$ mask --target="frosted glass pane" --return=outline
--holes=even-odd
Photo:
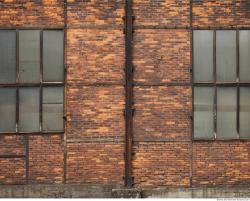
[[[46,131],[63,131],[63,104],[43,104],[43,130]]]
[[[217,31],[216,34],[216,55],[217,75],[217,81],[221,82],[225,82],[236,81],[236,31]]]
[[[246,30],[239,32],[239,40],[240,50],[239,48],[240,54],[240,81],[250,81],[250,31]]]
[[[43,90],[43,103],[63,103],[63,87],[44,87]]]
[[[1,116],[0,125],[0,132],[15,132],[16,130],[16,89],[14,88],[1,88],[0,91],[0,112]]]
[[[194,137],[197,138],[213,138],[214,128],[213,114],[214,100],[214,88],[210,87],[195,87],[194,90]]]
[[[39,131],[40,126],[39,119],[39,111],[40,93],[40,89],[37,87],[28,87],[26,88],[21,88],[19,91],[19,128],[20,132],[28,132]]]
[[[203,31],[194,31],[194,80],[197,81],[213,81],[213,31],[201,30]]]
[[[46,131],[63,131],[63,87],[47,87],[43,88],[43,130]]]
[[[24,30],[19,32],[19,58],[20,62],[19,63],[19,67],[20,81],[23,82],[39,82],[40,80],[40,31],[32,30]]]
[[[223,87],[219,87],[217,90],[217,138],[220,139],[233,139],[237,138],[236,121],[237,100],[237,92],[236,88]]]
[[[5,30],[1,30],[0,33],[0,82],[3,83],[14,83],[16,79],[16,33],[15,31]]]
[[[44,80],[47,81],[63,81],[64,79],[64,62],[63,57],[64,57],[63,53],[64,48],[63,43],[63,32],[61,31],[44,31],[43,34],[43,72]]]
[[[242,138],[246,138],[250,139],[250,88],[245,87],[241,87],[243,88],[240,88],[240,137]]]

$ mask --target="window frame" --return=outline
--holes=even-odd
[[[16,77],[15,82],[11,83],[5,83],[1,82],[0,84],[0,88],[14,88],[16,92],[16,131],[14,132],[0,132],[0,135],[5,134],[21,134],[19,135],[26,134],[64,134],[65,132],[65,93],[66,72],[65,51],[65,45],[66,41],[65,36],[65,30],[62,28],[23,28],[21,27],[17,29],[9,28],[0,28],[1,31],[15,31],[16,35],[16,52],[15,50],[16,58]],[[20,82],[19,79],[19,31],[23,31],[21,30],[30,31],[35,31],[35,30],[39,31],[40,36],[40,77],[39,82]],[[64,76],[62,81],[55,81],[57,82],[52,81],[48,82],[44,81],[43,76],[43,31],[61,31],[63,35],[63,68],[63,72]],[[35,87],[39,88],[39,93],[40,97],[39,104],[39,131],[33,132],[20,132],[19,129],[19,89],[22,88],[28,88],[31,87]],[[63,129],[60,131],[43,131],[43,111],[42,113],[43,107],[43,87],[62,87],[63,89]]]
[[[250,137],[248,138],[241,138],[240,133],[240,87],[250,87],[250,82],[241,82],[240,79],[240,41],[239,36],[240,31],[250,31],[250,29],[246,29],[242,28],[238,29],[216,29],[218,28],[212,29],[200,29],[196,28],[196,29],[191,30],[191,39],[192,47],[191,51],[192,67],[191,75],[192,87],[192,126],[191,130],[192,134],[191,137],[193,141],[250,141]],[[236,31],[236,81],[232,82],[217,82],[216,67],[217,63],[216,62],[217,57],[216,52],[216,31]],[[214,100],[213,119],[214,129],[213,138],[198,138],[194,136],[194,87],[214,87]],[[236,88],[237,93],[236,95],[237,99],[236,112],[236,122],[237,138],[217,138],[217,87],[232,87]],[[209,82],[202,82],[194,80],[194,68],[195,70],[194,61],[194,31],[213,31],[213,81]]]

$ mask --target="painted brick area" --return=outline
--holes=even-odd
[[[124,112],[125,106],[125,92],[124,87],[125,79],[124,68],[125,58],[124,23],[123,19],[125,0],[43,0],[39,1],[31,0],[0,0],[0,28],[32,28],[37,29],[48,28],[65,29],[66,42],[65,47],[65,60],[67,68],[65,106],[65,134],[59,134],[0,134],[0,184],[78,184],[82,184],[123,185],[124,170],[125,124]],[[197,187],[225,185],[244,185],[250,183],[250,161],[249,142],[232,141],[228,142],[193,142],[191,138],[192,121],[189,115],[192,115],[191,60],[192,52],[191,27],[206,29],[215,27],[232,28],[238,27],[250,28],[250,4],[248,0],[192,0],[133,0],[134,23],[135,27],[133,38],[134,92],[134,101],[135,111],[133,119],[133,130],[134,140],[133,149],[134,155],[132,160],[134,181],[136,187]]]

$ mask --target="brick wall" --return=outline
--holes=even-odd
[[[67,0],[67,5],[61,0],[24,1],[18,0],[0,0],[0,27],[7,28],[62,28],[67,25],[66,36],[66,53],[67,75],[65,107],[66,111],[66,121],[65,134],[39,135],[14,135],[4,134],[0,136],[0,184],[51,183],[73,183],[123,184],[124,168],[124,150],[125,122],[123,112],[125,107],[124,72],[125,45],[123,32],[124,0],[96,1]],[[188,0],[133,0],[134,21],[135,29],[133,41],[134,89],[135,114],[133,120],[133,127],[134,140],[133,148],[134,156],[132,162],[135,187],[154,187],[161,186],[176,187],[230,185],[249,184],[250,178],[248,142],[192,142],[191,137],[192,91],[190,83],[191,77],[190,68],[192,64],[191,59],[191,40],[190,21],[194,28],[242,27],[250,28],[250,3],[246,0],[205,1],[193,0],[192,6]]]

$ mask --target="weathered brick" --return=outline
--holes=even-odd
[[[25,159],[23,158],[0,158],[0,184],[25,184],[26,182],[26,169],[25,164],[26,166]]]
[[[189,22],[190,10],[189,0],[134,0],[133,3],[133,7],[135,18],[135,25],[138,26],[189,26],[190,20]]]
[[[89,183],[110,184],[114,183],[121,184],[123,183],[124,167],[124,161],[123,157],[124,147],[124,143],[117,143],[107,142],[103,143],[97,142],[98,143],[92,142],[81,142],[77,143],[68,143],[67,148],[68,153],[67,156],[67,183]]]
[[[144,30],[142,29],[135,32],[134,39],[134,57],[133,61],[135,68],[134,78],[135,82],[146,84],[157,84],[173,82],[190,82],[190,34],[188,30],[158,30],[148,29]]]
[[[52,135],[50,136],[29,136],[29,181],[32,183],[63,183],[64,165],[64,158],[63,143],[61,135]]]
[[[67,35],[68,41],[67,50],[68,72],[67,79],[69,83],[75,82],[79,82],[87,84],[94,83],[123,83],[124,79],[124,36],[120,30],[110,30],[88,29],[69,29]]]
[[[136,110],[134,120],[134,135],[136,139],[145,140],[145,139],[152,140],[160,140],[164,139],[173,140],[190,139],[191,125],[191,121],[190,117],[191,113],[191,87],[173,86],[168,87],[164,86],[153,86],[151,87],[135,87],[134,91],[135,97],[135,108]]]
[[[140,187],[170,186],[171,187],[189,187],[190,169],[190,143],[186,142],[139,142],[134,145],[134,151],[136,155],[133,162],[133,174],[135,182],[135,186]]]

